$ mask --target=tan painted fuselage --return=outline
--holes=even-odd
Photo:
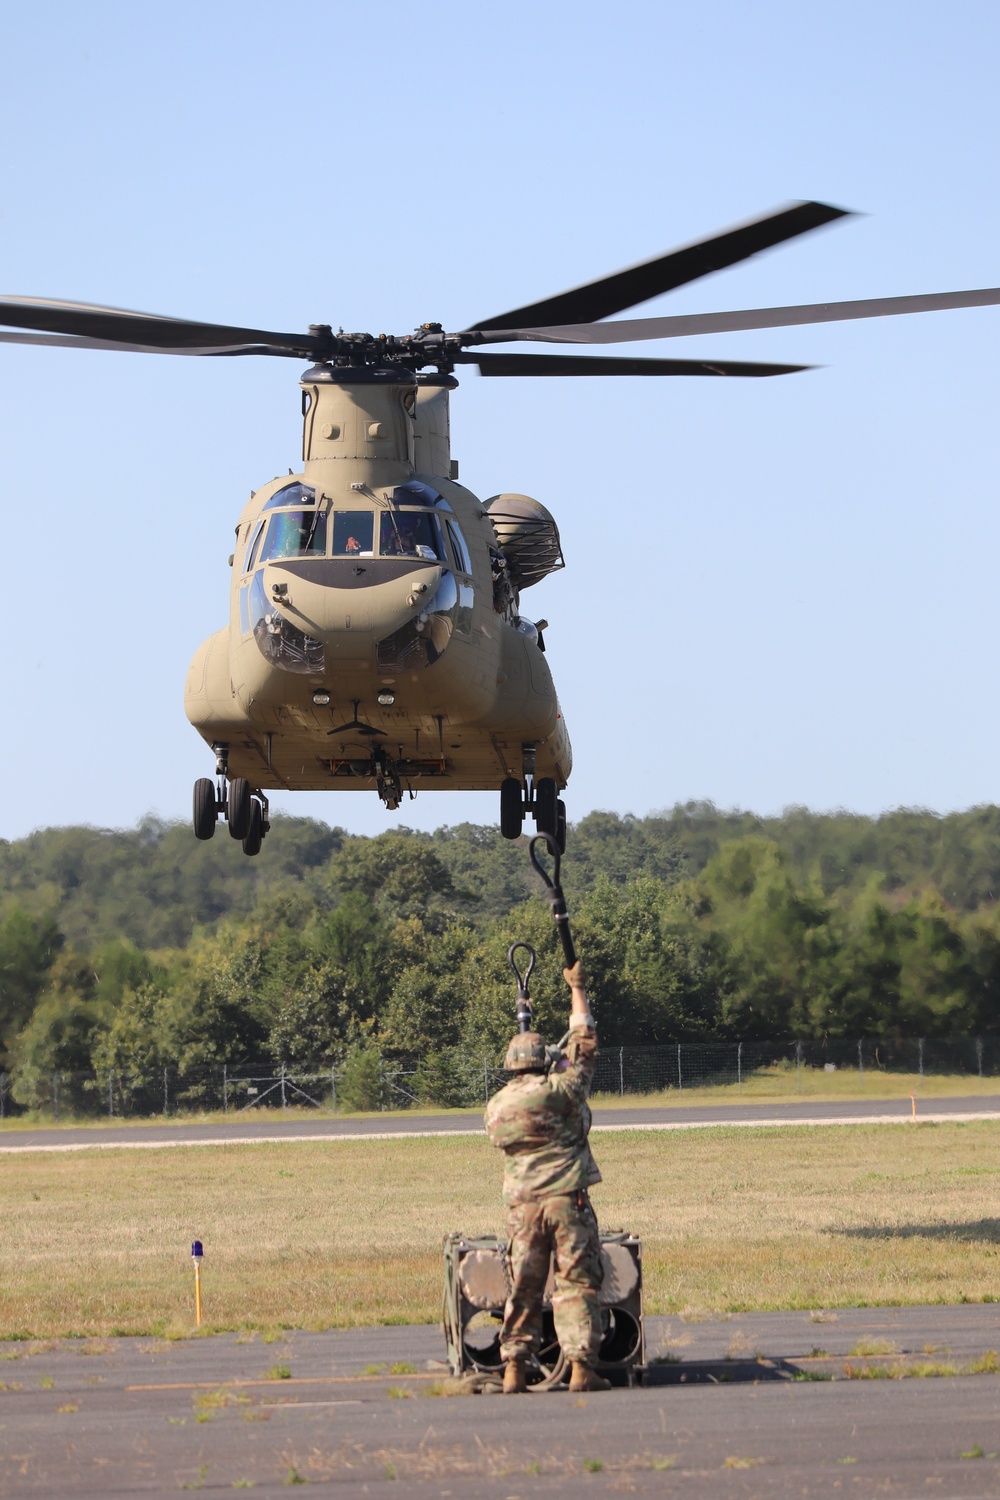
[[[533,625],[520,617],[517,590],[496,589],[500,541],[486,508],[456,480],[450,453],[448,403],[451,377],[414,378],[401,370],[359,371],[357,380],[320,365],[304,375],[303,470],[259,488],[240,516],[234,555],[229,624],[202,644],[189,669],[184,699],[188,718],[210,745],[228,747],[228,771],[259,789],[372,790],[376,784],[370,758],[377,749],[394,762],[404,789],[496,789],[507,776],[522,778],[525,754],[535,747],[534,771],[564,787],[571,771],[571,747],[549,670]],[[431,545],[410,546],[408,527],[421,537]]]

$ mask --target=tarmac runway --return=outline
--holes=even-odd
[[[1000,1379],[995,1351],[1000,1347],[1000,1305],[745,1315],[696,1323],[648,1318],[649,1379],[642,1388],[576,1397],[562,1392],[522,1396],[446,1395],[443,1337],[435,1327],[394,1327],[283,1336],[277,1343],[233,1334],[168,1343],[145,1339],[0,1345],[0,1496],[156,1497],[195,1489],[214,1494],[245,1488],[273,1497],[300,1483],[335,1497],[483,1497],[488,1500],[616,1494],[757,1497],[992,1497],[1000,1495]]]
[[[24,1150],[66,1151],[97,1147],[111,1148],[210,1145],[287,1140],[291,1141],[372,1138],[391,1139],[434,1134],[480,1134],[481,1118],[475,1111],[444,1115],[396,1114],[385,1117],[327,1117],[286,1119],[244,1111],[230,1122],[141,1124],[82,1127],[37,1127],[0,1131],[0,1153]],[[904,1123],[912,1118],[910,1097],[808,1102],[778,1104],[696,1104],[664,1108],[596,1108],[593,1131],[636,1129],[687,1129],[722,1125],[772,1127],[791,1124],[828,1125],[876,1123]],[[1000,1094],[918,1100],[917,1119],[928,1121],[1000,1119]]]

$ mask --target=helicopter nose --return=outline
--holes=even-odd
[[[395,631],[421,612],[426,602],[435,596],[442,574],[441,566],[408,559],[382,559],[350,560],[324,558],[283,561],[265,565],[265,595],[303,629],[319,639],[349,634],[368,634],[378,639]]]

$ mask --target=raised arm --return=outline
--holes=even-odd
[[[586,990],[587,978],[586,972],[579,958],[572,967],[564,969],[564,977],[571,990],[571,1007],[569,1021],[570,1029],[587,1028],[594,1031],[594,1023]]]

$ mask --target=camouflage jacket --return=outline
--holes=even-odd
[[[597,1038],[592,1027],[577,1026],[572,1029],[565,1063],[549,1074],[527,1073],[517,1075],[489,1101],[484,1119],[490,1143],[505,1152],[504,1200],[507,1204],[574,1192],[602,1179],[588,1144],[592,1113],[587,1102],[596,1064]]]

